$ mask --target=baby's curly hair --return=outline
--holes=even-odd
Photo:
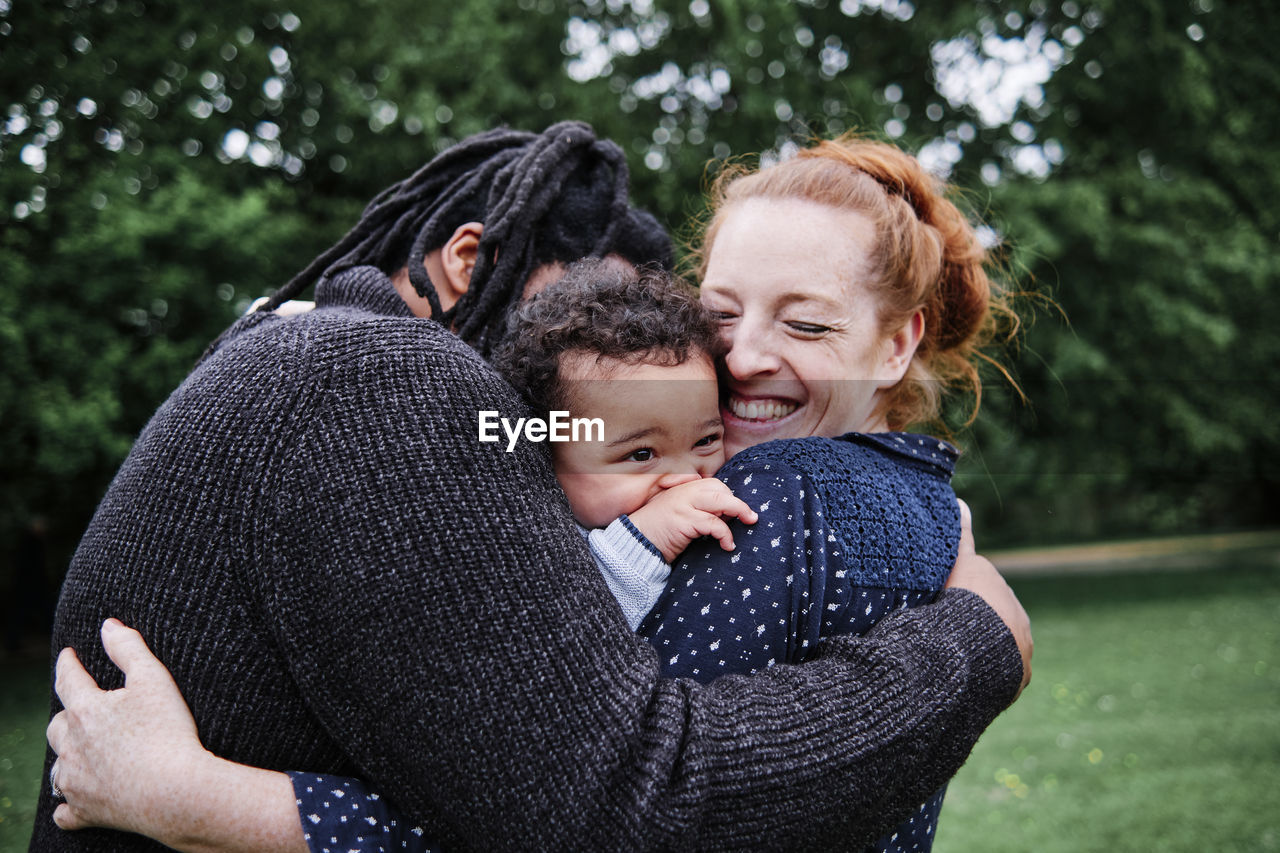
[[[566,353],[579,352],[632,365],[644,363],[674,367],[701,353],[717,360],[725,351],[715,318],[701,304],[692,288],[671,273],[652,267],[635,268],[617,259],[584,259],[569,266],[563,278],[511,311],[508,333],[494,360],[495,366],[535,409],[541,413],[568,408],[567,391],[560,375],[561,359]]]

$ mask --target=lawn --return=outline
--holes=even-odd
[[[6,661],[0,663],[0,851],[26,851],[35,811],[35,805],[45,754],[45,729],[48,717],[49,685],[49,664],[45,661],[17,663]]]
[[[1024,851],[1280,851],[1280,566],[1257,559],[1254,565],[1220,567],[1205,571],[1019,579],[1013,584],[1032,618],[1035,639],[1034,680],[1020,700],[988,730],[950,788],[938,830],[937,853]]]
[[[1019,702],[992,726],[950,788],[938,833],[937,853],[995,853],[1011,851],[1280,851],[1280,565],[1258,558],[1246,564],[1183,572],[1020,578],[1013,585],[1032,616],[1036,640],[1035,679]],[[47,670],[43,664],[4,664],[0,678],[0,851],[25,851],[42,762]]]

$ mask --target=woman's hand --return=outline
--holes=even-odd
[[[67,831],[97,825],[146,834],[156,826],[156,812],[164,807],[159,793],[181,786],[182,780],[211,756],[202,748],[193,718],[168,670],[152,655],[139,633],[110,618],[102,626],[102,641],[107,655],[125,674],[125,688],[103,692],[70,647],[62,650],[56,664],[55,689],[65,708],[53,717],[47,729],[48,742],[57,755],[56,780],[67,800],[55,809],[54,822]]]
[[[46,737],[57,756],[53,776],[65,799],[54,811],[53,821],[65,831],[97,826],[139,833],[183,851],[219,850],[306,851],[290,779],[285,774],[251,768],[220,759],[202,747],[194,719],[169,671],[150,651],[140,633],[111,618],[101,627],[105,653],[125,674],[125,688],[102,691],[71,648],[63,649],[56,663],[55,689],[65,708],[50,721]]]
[[[961,516],[961,536],[956,563],[945,586],[966,589],[982,597],[998,614],[1012,633],[1021,654],[1023,665],[1023,676],[1018,695],[1030,681],[1033,646],[1029,617],[1009,586],[990,561],[976,553],[970,509],[962,499],[959,503]]]

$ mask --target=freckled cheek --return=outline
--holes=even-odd
[[[867,378],[868,367],[864,360],[859,360],[830,346],[816,346],[813,350],[795,355],[791,360],[792,369],[801,380],[817,389],[821,389],[820,393],[830,393],[829,383],[860,378]]]

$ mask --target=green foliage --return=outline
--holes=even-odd
[[[0,268],[5,269],[3,354],[10,368],[0,380],[0,441],[8,450],[0,461],[5,483],[4,522],[10,532],[26,521],[23,512],[41,511],[71,529],[56,532],[75,534],[151,411],[184,376],[209,340],[234,318],[238,303],[267,291],[303,261],[290,244],[309,227],[280,190],[267,185],[231,196],[207,177],[181,165],[151,192],[132,196],[107,174],[89,181],[79,207],[59,206],[56,216],[7,231],[0,241]],[[55,218],[60,228],[40,228]]]
[[[1263,57],[1278,22],[1275,12],[1258,4],[1096,4],[1097,24],[1046,87],[1045,116],[1036,123],[1037,138],[1057,137],[1068,150],[1063,163],[1046,181],[1006,180],[993,187],[991,204],[1014,249],[1014,266],[1048,287],[1070,323],[1040,323],[1028,335],[1019,370],[1033,409],[997,414],[975,432],[978,445],[1000,448],[992,479],[968,478],[987,498],[999,493],[1003,510],[980,498],[979,519],[1007,518],[1006,536],[1074,537],[1275,523],[1280,471],[1273,454],[1280,434],[1270,409],[1279,389],[1272,369],[1280,360],[1275,329],[1280,307],[1266,292],[1280,276],[1278,244],[1280,159],[1266,140],[1280,129],[1275,111],[1259,108],[1263,94],[1274,98],[1280,78]]]
[[[537,129],[562,118],[587,118],[629,152],[636,197],[676,228],[698,212],[706,164],[854,128],[895,139],[940,163],[1003,240],[1018,285],[1051,294],[1062,311],[1040,310],[1014,366],[1032,407],[994,385],[966,445],[972,451],[961,480],[990,542],[1273,523],[1280,471],[1273,458],[1277,304],[1267,296],[1280,262],[1280,149],[1275,148],[1280,73],[1270,58],[1278,14],[1259,0],[920,3],[891,0],[656,2],[637,0],[477,0],[449,4],[240,0],[204,7],[140,0],[0,1],[0,88],[6,121],[0,140],[0,471],[0,551],[34,512],[52,518],[60,565],[137,430],[205,346],[249,299],[281,283],[347,228],[366,199],[461,136],[501,123]],[[1034,78],[1017,96],[995,96],[1017,74]]]

